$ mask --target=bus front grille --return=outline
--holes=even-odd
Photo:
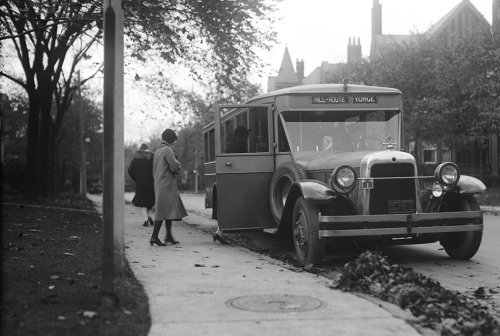
[[[374,180],[373,189],[370,190],[370,201],[369,211],[371,215],[396,213],[415,213],[416,202],[415,197],[415,179],[399,179],[396,177],[410,177],[415,176],[413,165],[409,163],[395,164],[376,164],[371,167],[371,177],[392,177],[392,179]]]

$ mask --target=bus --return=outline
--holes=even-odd
[[[224,243],[224,233],[253,229],[263,230],[271,234],[280,234],[293,242],[298,260],[303,267],[318,266],[323,262],[326,241],[340,249],[356,244],[367,245],[396,245],[440,242],[447,254],[454,259],[471,259],[482,244],[483,216],[474,195],[484,192],[486,188],[480,180],[461,174],[457,165],[451,162],[444,162],[437,167],[433,176],[418,176],[416,158],[403,150],[403,111],[402,94],[398,89],[351,84],[344,80],[342,84],[322,84],[297,86],[261,94],[239,105],[215,105],[214,110],[214,121],[203,128],[205,157],[204,170],[205,208],[212,208],[212,216],[219,224],[213,239]],[[420,190],[424,180],[431,180],[430,187]]]

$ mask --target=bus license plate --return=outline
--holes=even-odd
[[[389,213],[401,213],[414,212],[414,201],[415,200],[412,199],[408,200],[389,200],[388,203]]]

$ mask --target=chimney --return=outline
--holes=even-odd
[[[374,0],[373,2],[372,15],[372,34],[371,51],[371,55],[372,53],[373,55],[377,48],[376,43],[376,36],[378,35],[382,35],[382,5],[380,5],[379,0]]]
[[[361,59],[361,48],[360,39],[358,36],[358,41],[356,45],[356,38],[353,38],[353,44],[351,44],[351,39],[349,39],[349,43],[347,53],[347,57],[348,63],[352,63],[359,62]]]
[[[302,83],[302,79],[304,78],[304,62],[303,60],[299,61],[297,58],[296,65],[296,70],[299,83]]]

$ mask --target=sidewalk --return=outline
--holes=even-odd
[[[186,224],[214,225],[213,221],[197,216],[186,206],[190,214],[183,222],[173,222],[173,233],[180,245],[150,246],[148,241],[152,231],[152,226],[144,227],[140,210],[126,203],[125,208],[125,236],[126,256],[137,278],[143,285],[148,295],[152,320],[149,336],[178,335],[215,335],[219,336],[250,335],[374,335],[420,335],[406,320],[412,320],[411,316],[393,305],[362,298],[355,295],[327,288],[328,280],[309,273],[299,273],[290,270],[280,263],[242,248],[214,243],[211,236]],[[427,334],[434,334],[428,330],[423,331]],[[166,230],[162,228],[160,238]]]

